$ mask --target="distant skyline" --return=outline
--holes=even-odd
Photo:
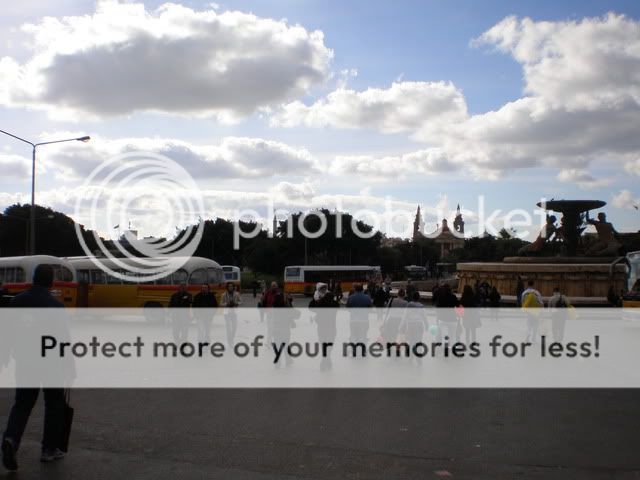
[[[50,146],[39,151],[37,202],[72,215],[83,180],[104,160],[128,151],[143,150],[163,154],[180,164],[194,179],[206,198],[204,216],[232,217],[238,209],[266,210],[269,198],[277,208],[292,210],[319,207],[382,211],[387,203],[412,212],[421,204],[428,232],[439,222],[436,211],[476,210],[481,195],[488,210],[534,209],[541,197],[602,199],[608,203],[604,210],[619,231],[640,230],[640,147],[640,4],[632,1],[502,2],[384,2],[256,1],[208,2],[29,0],[4,7],[0,25],[0,129],[34,140],[91,134],[91,143]],[[15,202],[29,203],[30,150],[7,136],[0,136],[0,210]],[[156,200],[132,205],[129,220],[141,234],[166,235],[176,229],[159,214],[165,206]],[[468,214],[467,229],[473,232],[475,216]]]

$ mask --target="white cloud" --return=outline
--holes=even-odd
[[[444,152],[437,148],[431,148],[397,156],[389,156],[377,157],[369,155],[351,156],[337,156],[330,165],[330,173],[337,175],[353,175],[371,177],[382,179],[410,177],[417,174],[434,174],[452,171],[457,168],[455,164],[451,163]]]
[[[0,60],[0,102],[6,105],[48,109],[51,114],[73,118],[79,115],[98,117],[129,114],[136,111],[152,111],[205,116],[214,114],[228,121],[251,114],[259,108],[292,100],[328,78],[332,51],[325,46],[322,31],[311,32],[298,25],[289,25],[285,20],[273,20],[239,12],[196,11],[182,5],[167,3],[149,12],[142,3],[121,3],[115,0],[101,0],[93,15],[43,18],[39,23],[22,26],[30,37],[32,56],[23,63],[7,56]]]
[[[0,153],[0,170],[2,173],[3,177],[14,178],[23,178],[28,175],[30,175],[31,163],[28,159],[19,155]]]
[[[309,182],[295,183],[282,182],[262,191],[203,189],[199,191],[172,191],[170,196],[193,202],[200,197],[203,201],[204,211],[188,211],[189,215],[173,211],[167,206],[181,205],[165,201],[166,193],[154,191],[132,191],[109,186],[104,187],[101,200],[97,205],[97,230],[103,235],[115,235],[113,224],[131,222],[133,228],[139,231],[139,236],[171,236],[175,231],[175,227],[183,227],[190,223],[197,222],[198,218],[220,218],[235,219],[241,211],[254,210],[261,216],[265,227],[271,226],[271,216],[275,210],[292,212],[306,211],[324,208],[352,213],[371,224],[378,224],[381,229],[391,226],[394,235],[410,236],[412,232],[412,224],[416,207],[415,203],[402,201],[389,197],[371,195],[319,194]],[[78,186],[38,191],[38,203],[73,216],[75,220],[85,225],[93,225],[91,209],[82,209],[75,217],[75,206],[79,198],[85,198],[85,188]],[[13,203],[29,201],[27,194],[0,194],[0,209]],[[422,205],[422,211],[433,223],[444,214],[441,202],[433,206]],[[116,216],[108,216],[107,204],[116,207]],[[379,213],[374,219],[365,214],[371,212]]]
[[[288,182],[281,182],[271,189],[277,201],[282,201],[286,203],[293,201],[310,201],[317,193],[315,188],[311,183],[307,182],[296,184]]]
[[[287,213],[325,209],[349,213],[393,237],[411,237],[417,204],[389,196],[373,195],[367,192],[353,195],[318,192],[315,184],[304,181],[299,183],[283,182],[257,190],[203,189],[199,190],[157,191],[145,191],[143,185],[133,191],[115,186],[104,186],[97,207],[97,220],[96,229],[103,235],[116,235],[113,225],[131,223],[141,236],[170,236],[175,233],[175,227],[182,227],[197,222],[199,218],[216,218],[236,219],[241,212],[255,211],[265,228],[270,228],[274,212],[282,220]],[[82,224],[92,225],[90,208],[82,208],[75,217],[75,206],[78,199],[85,197],[85,188],[77,186],[38,191],[38,203],[69,214]],[[455,205],[450,205],[447,195],[435,195],[435,200],[432,204],[419,203],[425,223],[425,233],[433,233],[444,218],[454,221]],[[462,208],[468,234],[478,233],[479,212]],[[0,194],[0,209],[17,202],[29,202],[27,194]],[[192,210],[178,211],[186,204],[196,204],[198,199],[202,199],[203,210]],[[498,230],[504,225],[505,214],[498,214],[493,224]],[[171,198],[178,198],[184,201],[178,204]],[[88,207],[87,201],[81,204]]]
[[[4,209],[9,206],[18,203],[23,203],[28,202],[26,195],[18,193],[0,192],[0,212],[5,210]]]
[[[115,156],[131,152],[149,152],[166,156],[180,165],[196,180],[207,179],[255,178],[294,175],[306,176],[315,171],[316,161],[306,149],[292,147],[283,143],[259,138],[233,137],[225,137],[217,144],[199,145],[171,138],[123,138],[114,140],[94,135],[89,143],[74,142],[48,146],[47,153],[37,163],[44,171],[57,176],[58,180],[68,184],[87,178],[97,166]],[[45,138],[73,138],[78,133],[70,132],[46,134]],[[0,164],[6,159],[10,159],[17,164],[23,164],[27,160],[13,155],[0,155]]]
[[[632,160],[625,163],[625,170],[630,173],[640,176],[640,159],[635,159],[637,160]]]
[[[535,22],[529,19],[507,18],[483,34],[474,45],[494,45],[498,50],[509,53],[522,65],[527,96],[505,104],[496,110],[471,116],[462,122],[435,124],[415,133],[414,138],[425,141],[439,140],[439,145],[454,163],[467,166],[475,177],[497,178],[510,170],[540,166],[554,167],[562,170],[558,178],[563,181],[575,181],[583,187],[603,186],[605,180],[588,179],[583,171],[596,162],[627,164],[628,171],[634,171],[634,165],[628,158],[636,158],[640,152],[640,137],[636,134],[640,120],[640,22],[612,14],[601,18],[588,18],[578,22]]]
[[[640,34],[638,22],[622,15],[610,13],[602,18],[585,18],[579,21],[550,22],[546,21],[535,22],[529,18],[519,19],[513,16],[505,18],[474,41],[475,45],[492,45],[501,51],[510,53],[523,67],[526,82],[525,91],[529,94],[546,99],[553,107],[564,107],[568,109],[587,110],[618,107],[630,102],[636,104],[640,102]]]
[[[611,203],[614,207],[619,208],[633,208],[638,209],[640,206],[640,197],[635,197],[631,191],[625,189],[614,195],[613,194]]]
[[[412,139],[429,145],[420,152],[437,152],[435,163],[401,155],[382,157],[367,155],[338,156],[333,163],[333,172],[342,174],[351,173],[377,178],[396,177],[403,171],[425,173],[447,171],[456,167],[476,178],[496,179],[513,170],[544,166],[559,169],[558,180],[575,182],[585,189],[607,185],[612,179],[592,179],[586,172],[594,163],[601,166],[624,165],[629,173],[640,173],[640,136],[636,133],[640,120],[640,22],[618,15],[610,14],[600,18],[586,18],[580,21],[543,22],[507,17],[471,43],[496,47],[498,51],[509,54],[522,65],[526,96],[507,103],[492,111],[468,116],[463,94],[449,82],[397,82],[387,89],[368,89],[360,92],[341,88],[310,105],[294,102],[285,106],[272,117],[272,124],[282,126],[304,125],[313,127],[368,128],[384,132],[408,132]]]
[[[570,182],[575,183],[581,187],[587,189],[598,188],[610,185],[612,182],[612,178],[596,178],[586,170],[582,169],[564,169],[559,172],[557,177],[560,182]]]
[[[340,88],[332,92],[327,97],[307,106],[298,100],[283,106],[271,119],[271,125],[276,126],[290,127],[301,125],[314,127],[363,128],[373,129],[385,133],[412,132],[434,122],[453,122],[461,120],[466,116],[466,105],[462,92],[451,83],[441,82],[394,82],[388,89],[372,88],[362,91]]]
[[[94,15],[81,17],[49,18],[25,28],[32,40],[33,56],[23,64],[10,57],[0,58],[0,103],[48,107],[61,98],[61,106],[100,116],[146,110],[236,118],[261,108],[272,113],[270,120],[273,125],[372,129],[383,133],[405,133],[426,145],[412,153],[391,155],[338,155],[329,163],[328,174],[384,179],[461,170],[475,177],[496,179],[513,170],[544,166],[558,169],[558,180],[592,188],[606,185],[612,180],[595,178],[587,172],[595,163],[624,167],[628,173],[640,175],[640,135],[640,22],[615,14],[575,21],[539,22],[526,18],[507,17],[473,41],[473,45],[493,47],[512,56],[523,68],[524,96],[491,111],[469,116],[462,91],[450,82],[408,82],[400,79],[386,88],[348,89],[345,81],[357,71],[343,70],[336,90],[315,102],[292,101],[296,96],[330,77],[329,64],[332,53],[325,45],[321,32],[310,32],[301,27],[236,12],[197,11],[172,3],[149,12],[142,4],[101,1]],[[198,177],[257,178],[283,173],[303,174],[315,171],[316,163],[307,150],[259,139],[229,137],[214,145],[200,146],[170,139],[127,139],[108,147],[69,146],[55,163],[82,177],[98,159],[124,150],[145,148],[176,158]]]

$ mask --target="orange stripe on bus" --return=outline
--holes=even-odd
[[[8,283],[2,285],[8,289],[27,289],[31,287],[33,283]],[[54,281],[53,283],[53,287],[63,287],[74,288],[78,286],[78,282]]]
[[[140,290],[150,290],[163,291],[170,290],[175,291],[179,289],[179,285],[161,285],[143,284],[136,287]],[[198,290],[202,288],[202,284],[191,284],[186,286],[187,290]],[[224,288],[224,285],[220,284],[208,284],[212,288]]]

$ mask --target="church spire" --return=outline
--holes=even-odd
[[[457,206],[456,215],[453,223],[454,229],[454,230],[460,234],[464,234],[464,226],[465,222],[464,222],[460,208],[460,207],[459,203]]]
[[[417,207],[416,215],[413,226],[413,241],[417,240],[423,234],[424,226],[424,222],[421,213],[420,204]]]

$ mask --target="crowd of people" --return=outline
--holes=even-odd
[[[317,282],[313,296],[308,304],[312,320],[316,325],[318,342],[329,345],[320,361],[320,369],[324,371],[332,368],[332,348],[338,333],[336,321],[339,306],[347,306],[349,318],[349,342],[359,343],[380,342],[418,344],[428,331],[438,341],[463,341],[468,344],[477,341],[477,332],[481,325],[481,307],[490,307],[493,312],[501,305],[501,296],[496,287],[484,282],[465,286],[459,298],[448,283],[437,283],[432,290],[432,302],[436,309],[431,310],[433,322],[430,326],[422,295],[410,279],[402,288],[392,291],[391,279],[376,277],[363,284],[354,282],[346,296],[339,281]],[[188,341],[190,324],[195,320],[199,342],[210,342],[213,315],[222,309],[226,330],[226,341],[230,346],[234,344],[238,320],[238,307],[242,306],[242,297],[234,284],[229,281],[220,297],[207,285],[202,285],[198,294],[192,295],[184,284],[171,296],[168,309],[174,340],[179,343]],[[544,308],[551,310],[551,333],[555,341],[563,341],[567,310],[572,308],[569,298],[556,288],[546,304],[532,279],[525,285],[521,279],[518,283],[517,303],[526,314],[527,330],[527,341],[535,343],[540,334],[540,311]],[[288,344],[301,312],[293,307],[294,301],[275,281],[256,296],[260,322],[266,322],[266,341],[278,344]],[[17,389],[15,404],[11,411],[2,442],[3,463],[8,470],[17,470],[16,454],[31,411],[38,397],[39,389]],[[46,462],[58,460],[64,456],[62,445],[64,414],[66,408],[64,392],[61,388],[48,389],[44,390],[45,404],[45,420],[42,447],[42,460]],[[42,265],[35,269],[32,288],[12,298],[0,288],[0,298],[12,307],[36,307],[59,308],[64,306],[49,293],[53,280],[53,272],[50,266]],[[285,353],[275,364],[276,368],[293,364],[293,359]],[[421,358],[412,359],[419,363]]]
[[[317,283],[308,307],[314,314],[319,341],[331,343],[335,340],[337,329],[335,323],[336,313],[329,311],[345,306],[350,312],[350,342],[366,342],[376,338],[388,342],[403,338],[419,339],[429,327],[426,313],[414,310],[424,308],[426,301],[410,278],[402,287],[392,291],[391,278],[371,277],[366,283],[353,283],[346,296],[341,284],[333,279]],[[477,341],[477,331],[481,326],[480,308],[488,308],[489,317],[498,320],[498,309],[502,304],[502,297],[497,288],[486,282],[477,282],[474,286],[466,285],[459,297],[447,282],[437,282],[432,289],[431,301],[436,310],[436,321],[431,330],[440,340],[444,337],[457,341],[473,342]],[[233,346],[236,335],[238,318],[236,309],[242,305],[242,297],[233,283],[228,283],[219,301],[209,285],[203,285],[200,292],[192,296],[183,284],[170,298],[169,313],[174,339],[178,344],[187,341],[189,328],[194,319],[197,328],[198,342],[210,342],[212,321],[215,311],[210,310],[219,307],[223,310],[227,344]],[[275,281],[260,292],[253,291],[261,322],[266,324],[266,341],[288,342],[299,314],[293,307],[295,301]],[[518,280],[517,305],[528,312],[545,307],[542,297],[531,279],[526,286]],[[572,307],[569,299],[556,288],[546,307],[556,310],[563,307]],[[535,341],[539,336],[539,321],[537,315],[527,314],[527,340]],[[563,338],[564,324],[559,320],[554,323],[553,337],[559,340]],[[379,333],[370,333],[369,312],[378,319]],[[321,366],[322,370],[331,368],[330,356]],[[290,308],[291,312],[274,314],[274,309]],[[284,356],[287,365],[292,364],[292,359]]]

